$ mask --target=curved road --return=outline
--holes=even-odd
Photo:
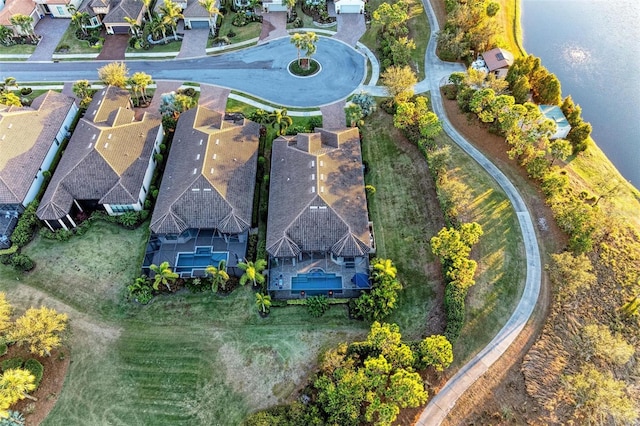
[[[125,61],[131,72],[144,71],[157,80],[195,81],[234,89],[277,104],[292,107],[312,107],[326,105],[345,98],[358,88],[366,76],[365,57],[345,43],[326,37],[320,37],[314,57],[322,66],[321,72],[311,77],[301,78],[290,75],[287,70],[288,64],[297,58],[297,52],[287,36],[255,47],[220,55],[191,59],[163,61]],[[53,63],[9,62],[0,63],[0,75],[11,75],[20,82],[37,81],[68,82],[83,79],[98,80],[97,69],[110,61],[105,62],[92,60]]]
[[[440,89],[440,82],[459,67],[442,62],[436,55],[436,34],[439,30],[438,23],[429,0],[423,0],[431,28],[431,34],[425,58],[425,71],[428,77],[417,85],[416,92],[429,90],[434,111],[442,122],[445,132],[492,176],[504,191],[509,199],[516,213],[523,237],[527,262],[525,289],[519,303],[507,322],[489,344],[455,374],[429,403],[416,424],[421,426],[441,424],[455,405],[458,399],[478,378],[482,376],[513,342],[525,326],[531,315],[537,302],[541,284],[542,268],[537,238],[530,213],[519,192],[504,174],[490,161],[461,136],[453,127],[445,114]]]

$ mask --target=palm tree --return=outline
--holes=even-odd
[[[212,19],[213,15],[223,17],[223,15],[216,6],[216,0],[199,0],[199,4],[208,12],[209,16],[209,26],[212,33],[216,32],[215,31],[215,19]]]
[[[140,34],[141,28],[137,21],[137,20],[134,19],[126,16],[124,18],[125,22],[129,24],[134,36],[139,38]]]
[[[301,58],[300,53],[303,48],[304,50],[305,44],[304,35],[301,33],[294,33],[291,37],[290,42],[296,47],[297,51],[297,60],[299,67],[300,65],[300,60]]]
[[[144,102],[148,101],[147,100],[146,95],[146,90],[148,86],[152,83],[152,77],[144,72],[136,72],[131,77],[128,82],[135,96],[139,92],[141,95]]]
[[[163,39],[166,38],[166,27],[162,17],[156,15],[147,25],[149,31],[153,36],[154,39],[157,39],[159,35],[162,35]]]
[[[391,278],[396,278],[397,268],[393,264],[390,259],[376,259],[373,266],[375,276],[385,275]]]
[[[265,314],[269,312],[271,304],[271,297],[268,295],[263,295],[263,294],[259,292],[257,293],[256,294],[256,306],[258,307],[259,311]]]
[[[71,18],[71,22],[74,27],[80,30],[86,37],[87,33],[86,26],[90,24],[90,15],[85,12],[81,12],[77,11],[74,7],[70,7],[69,10],[72,14]]]
[[[303,37],[303,44],[305,51],[306,69],[309,69],[310,65],[310,59],[312,55],[316,52],[317,48],[316,44],[318,41],[318,37],[316,33],[312,32],[306,32]]]
[[[267,262],[263,259],[259,259],[254,263],[245,259],[245,262],[239,262],[237,266],[242,269],[245,273],[241,276],[239,284],[244,286],[248,280],[252,282],[253,286],[257,286],[258,283],[262,285],[265,281],[265,277],[260,273],[266,268]]]
[[[33,28],[33,18],[22,14],[14,14],[10,19],[11,24],[18,28],[19,32],[29,37],[33,40],[35,40],[35,36]]]
[[[160,9],[162,15],[163,23],[171,28],[174,36],[174,40],[177,40],[177,35],[176,31],[177,27],[177,21],[184,18],[179,7],[176,3],[171,0],[166,0],[164,4]]]
[[[168,262],[164,261],[158,266],[154,264],[150,265],[150,268],[155,274],[153,286],[154,290],[158,290],[160,283],[164,284],[171,291],[170,283],[172,283],[180,276],[171,270]]]
[[[293,124],[293,120],[288,114],[286,108],[281,109],[283,110],[275,110],[271,113],[269,115],[270,120],[269,121],[273,127],[278,129],[278,134],[283,136],[286,132],[287,128]]]
[[[205,274],[212,276],[212,291],[216,293],[220,286],[224,291],[226,288],[226,283],[229,279],[229,276],[226,271],[226,263],[223,259],[219,263],[217,268],[213,266],[209,265],[205,270]]]
[[[16,89],[19,87],[16,78],[12,77],[8,77],[6,78],[5,78],[4,82],[0,82],[0,93],[6,94],[10,92],[9,88],[12,87]]]
[[[143,3],[146,9],[147,14],[149,23],[151,20],[152,22],[152,17],[150,8],[152,0],[142,0]]]

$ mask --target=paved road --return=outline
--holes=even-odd
[[[287,70],[288,64],[297,58],[297,51],[286,36],[255,47],[218,56],[191,59],[163,61],[128,61],[127,66],[131,72],[144,71],[157,80],[195,81],[235,89],[280,105],[294,107],[309,107],[326,105],[345,98],[358,88],[365,78],[365,57],[345,43],[325,37],[320,37],[314,57],[322,66],[321,72],[309,78],[300,78],[290,75]],[[62,82],[82,79],[97,80],[97,69],[107,63],[98,61],[82,62],[40,63],[8,62],[0,63],[0,75],[11,75],[22,83],[32,81],[49,81]]]
[[[503,173],[481,153],[477,150],[456,131],[446,116],[439,88],[444,76],[451,72],[452,66],[439,60],[435,53],[438,24],[429,0],[422,0],[431,26],[431,35],[425,59],[425,68],[428,77],[418,85],[424,89],[429,88],[433,109],[442,122],[444,130],[458,145],[481,165],[497,182],[507,195],[516,213],[523,237],[527,262],[525,289],[521,299],[511,317],[490,343],[467,364],[458,371],[429,403],[419,418],[417,426],[440,425],[455,405],[459,397],[498,360],[523,329],[531,315],[537,302],[541,284],[542,267],[537,239],[530,213],[518,191]]]

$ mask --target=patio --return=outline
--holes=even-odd
[[[304,252],[301,261],[297,260],[293,263],[292,259],[271,259],[268,277],[268,290],[274,298],[285,299],[304,298],[307,294],[296,290],[292,291],[292,278],[296,277],[301,274],[308,274],[321,269],[325,274],[334,274],[341,278],[342,284],[341,294],[339,291],[326,292],[328,297],[338,297],[343,298],[358,297],[362,290],[368,289],[357,285],[352,280],[356,274],[369,274],[369,264],[367,258],[361,258],[356,261],[339,264],[332,261],[329,254],[323,256],[317,253],[315,257]]]
[[[145,257],[142,268],[143,273],[148,273],[150,264],[159,264],[166,261],[174,268],[176,264],[178,253],[194,253],[201,252],[203,248],[210,248],[210,252],[228,252],[227,272],[231,275],[241,275],[242,271],[237,267],[237,263],[243,260],[246,253],[247,246],[247,242],[241,242],[236,238],[225,238],[209,229],[199,230],[197,236],[183,243],[171,242],[161,243],[157,237],[152,235],[147,246]],[[204,269],[195,269],[193,273],[187,272],[183,272],[183,278],[194,276],[204,276]]]

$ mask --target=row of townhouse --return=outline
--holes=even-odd
[[[369,254],[374,252],[373,228],[368,216],[358,128],[343,128],[276,138],[272,149],[266,249],[269,256],[269,291],[282,298],[319,294],[351,296],[368,287]],[[213,105],[225,105],[225,100],[213,99],[210,86],[202,86],[201,103],[179,117],[150,224],[151,232],[142,269],[148,271],[149,265],[167,261],[183,278],[204,276],[206,267],[224,260],[230,273],[241,274],[236,265],[245,258],[252,221],[257,169],[260,125],[245,119],[227,116]],[[147,197],[164,133],[159,114],[133,109],[128,91],[114,87],[98,90],[84,116],[79,120],[39,205],[37,216],[52,230],[73,228],[93,211],[103,210],[112,215],[142,210]],[[0,201],[0,218],[15,218],[37,194],[43,181],[43,171],[48,169],[77,112],[73,99],[51,91],[36,99],[30,108],[0,107]],[[10,223],[4,236],[9,238]]]

